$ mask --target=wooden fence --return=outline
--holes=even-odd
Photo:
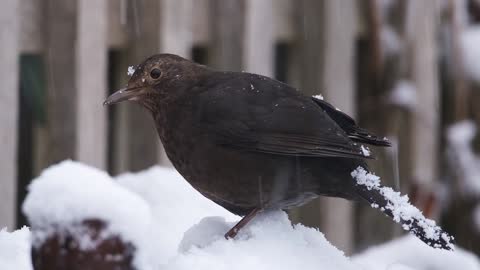
[[[387,161],[374,166],[379,173],[392,181],[397,178],[416,179],[427,186],[432,184],[439,174],[439,96],[436,37],[439,14],[437,1],[397,1],[395,7],[408,13],[403,22],[396,25],[406,49],[398,59],[398,65],[390,63],[379,33],[388,16],[384,14],[379,0],[330,0],[117,0],[3,0],[0,12],[1,65],[0,70],[0,140],[2,148],[0,155],[0,226],[13,227],[23,221],[17,210],[23,198],[25,186],[42,168],[64,159],[71,158],[117,173],[129,170],[140,170],[157,163],[169,165],[147,114],[136,106],[122,105],[104,109],[101,104],[110,91],[125,84],[127,66],[136,64],[149,55],[160,52],[175,53],[221,69],[250,71],[274,77],[287,82],[310,94],[322,93],[328,101],[360,120],[368,129],[397,138],[400,146],[407,146],[400,156],[400,176],[392,170],[395,162],[389,152],[381,152],[380,157]],[[323,199],[292,213],[293,219],[317,226],[340,248],[348,252],[355,248],[353,244],[386,239],[395,233],[390,224],[380,221],[376,227],[368,228],[377,217],[342,200]],[[385,96],[399,78],[409,78],[418,90],[417,108],[411,113],[385,103]],[[29,88],[32,70],[42,75],[33,88]],[[403,66],[406,71],[389,72],[392,66]],[[39,98],[32,92],[35,87],[39,89]],[[41,104],[32,106],[27,100]]]

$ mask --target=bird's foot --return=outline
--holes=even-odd
[[[233,227],[223,236],[228,240],[229,239],[233,239],[238,233],[241,228],[242,228],[252,220],[262,209],[260,208],[254,208],[250,213],[245,216]]]

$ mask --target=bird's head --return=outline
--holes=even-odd
[[[104,101],[103,105],[109,105],[119,103],[125,101],[134,101],[139,103],[148,109],[152,111],[158,106],[158,102],[169,96],[173,96],[180,91],[183,86],[186,85],[199,75],[204,67],[196,64],[184,58],[171,54],[157,54],[148,58],[139,65],[135,67],[127,86],[118,90],[112,94]]]

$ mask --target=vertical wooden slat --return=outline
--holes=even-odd
[[[210,41],[210,32],[211,28],[209,26],[210,10],[210,6],[211,0],[193,0],[193,7],[194,15],[192,23],[193,23],[193,41],[196,45],[200,44],[205,45]]]
[[[163,52],[176,54],[190,59],[191,50],[193,42],[193,25],[194,11],[193,9],[194,1],[190,0],[162,0],[161,17],[162,18],[161,25],[160,47]]]
[[[323,13],[324,5],[324,1],[308,0],[297,1],[293,8],[296,35],[294,41],[293,48],[292,67],[288,75],[288,83],[299,89],[304,93],[308,95],[320,93],[319,89],[322,84],[323,77],[321,72],[323,55],[323,44],[322,39],[324,28]],[[299,208],[293,209],[290,213],[291,219],[295,222],[300,222],[308,226],[319,227],[322,221],[321,212],[319,201],[316,200]]]
[[[20,20],[20,30],[19,35],[20,49],[22,53],[37,53],[43,51],[43,44],[44,40],[43,33],[44,10],[44,0],[19,0],[19,17],[23,19]]]
[[[321,71],[322,66],[324,45],[323,39],[324,21],[323,17],[324,1],[308,0],[299,0],[294,6],[295,37],[293,47],[292,67],[288,79],[289,83],[300,89],[306,94],[317,94],[321,91],[322,81]]]
[[[158,152],[159,142],[154,124],[148,112],[139,106],[134,104],[120,104],[119,110],[126,110],[128,112],[120,114],[127,117],[118,121],[125,122],[125,129],[117,131],[124,134],[127,133],[126,137],[128,141],[118,147],[127,148],[123,152],[127,160],[128,168],[121,168],[120,171],[125,170],[141,170],[158,163],[159,156]],[[129,19],[128,21],[130,38],[129,40],[130,46],[128,59],[129,65],[137,65],[147,57],[160,52],[160,33],[161,25],[160,11],[161,5],[160,1],[154,0],[142,0],[140,1],[130,1],[127,7]]]
[[[414,178],[421,184],[429,185],[436,180],[437,175],[439,138],[438,137],[439,116],[438,112],[439,108],[439,91],[437,69],[436,24],[436,2],[412,1],[411,3],[415,15],[412,18],[412,36],[409,38],[412,46],[412,68],[413,80],[417,89],[417,96],[416,107],[414,113],[413,135],[415,139],[413,149]]]
[[[354,50],[356,31],[356,4],[355,0],[326,0],[324,12],[325,20],[325,45],[323,68],[323,77],[325,98],[346,113],[354,117],[356,109],[355,104],[355,98],[353,66],[355,66],[354,59]],[[323,209],[322,230],[333,244],[345,252],[348,253],[352,251],[353,243],[353,232],[352,228],[353,220],[353,211],[352,204],[346,200],[334,198],[324,198],[320,204]]]
[[[271,2],[271,7],[273,14],[273,19],[269,24],[273,24],[274,32],[274,37],[275,41],[292,41],[295,35],[294,30],[294,10],[293,5],[298,4],[291,0],[277,0]]]
[[[107,25],[108,29],[107,33],[108,39],[108,48],[121,48],[126,46],[127,40],[127,0],[107,0],[108,10],[107,9],[108,17],[108,21]]]
[[[80,161],[102,169],[106,168],[106,109],[101,105],[107,94],[106,86],[107,30],[107,0],[87,1],[83,1],[79,0],[77,4],[78,10],[77,24],[76,71],[77,98],[76,117],[76,128],[78,136],[76,138],[76,158]]]
[[[0,227],[7,226],[13,230],[15,225],[16,205],[16,191],[17,133],[18,107],[18,80],[19,76],[18,71],[19,67],[18,63],[19,43],[19,22],[18,18],[19,0],[7,0],[2,2],[2,7],[0,10],[0,39],[2,42],[2,47],[0,51],[0,79],[2,87],[0,90],[0,107],[3,111],[0,115],[0,144],[2,148],[0,156],[1,157],[0,166]]]
[[[191,50],[193,46],[193,32],[194,4],[195,0],[163,0],[161,4],[161,30],[160,41],[160,50],[165,53],[170,53],[179,55],[186,58],[191,58]],[[166,165],[170,166],[171,164],[161,144],[159,144],[159,161],[162,165]]]
[[[75,76],[76,72],[75,58],[76,38],[76,0],[47,0],[46,15],[46,41],[47,105],[47,126],[48,148],[47,157],[43,159],[45,163],[40,167],[44,167],[49,164],[56,163],[68,158],[73,158],[75,154],[76,130],[76,80]]]
[[[274,4],[272,0],[247,0],[246,2],[244,44],[244,67],[246,71],[272,77],[274,69],[274,27],[273,23],[274,19],[273,8]]]
[[[231,0],[211,0],[210,5],[210,20],[212,53],[210,63],[216,68],[225,70],[240,71],[243,67],[243,43],[245,5],[245,1]]]

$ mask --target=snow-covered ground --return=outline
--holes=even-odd
[[[350,259],[330,244],[318,230],[300,225],[292,226],[286,214],[280,211],[263,213],[237,235],[236,240],[224,240],[223,235],[239,218],[201,196],[175,171],[157,166],[137,174],[126,174],[113,178],[101,171],[75,162],[66,161],[48,169],[32,183],[23,209],[36,227],[45,227],[50,223],[66,226],[86,218],[100,218],[109,222],[109,231],[114,234],[120,234],[124,240],[134,243],[138,250],[135,262],[139,269],[212,269],[276,269],[339,269],[398,270],[402,269],[433,270],[453,269],[480,270],[478,258],[459,249],[453,252],[432,249],[414,237],[405,237],[371,249]],[[11,233],[0,231],[0,269],[30,270],[30,231],[25,228]],[[45,238],[36,237],[37,244]]]

